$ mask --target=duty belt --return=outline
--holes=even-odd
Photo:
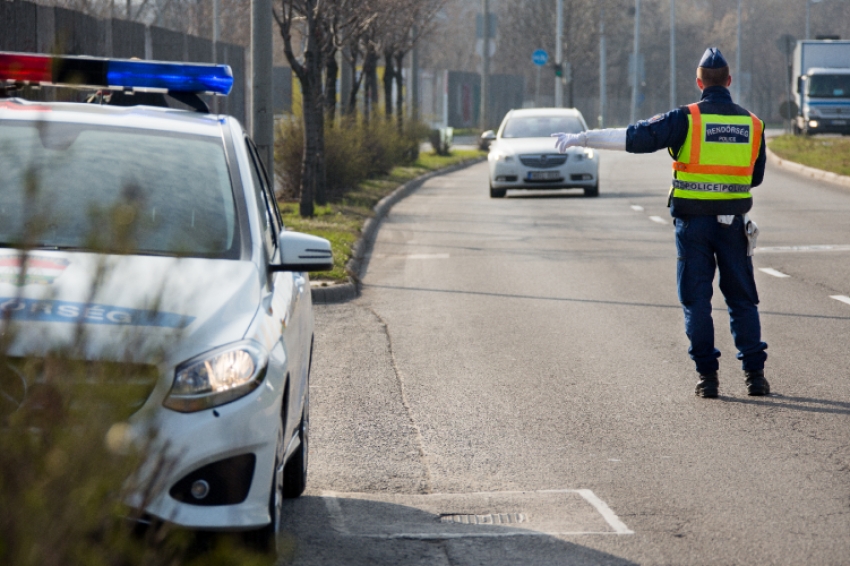
[[[676,189],[711,192],[727,192],[742,193],[749,192],[751,185],[714,183],[704,183],[684,181],[673,179],[672,186]]]

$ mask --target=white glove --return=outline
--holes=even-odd
[[[551,134],[551,137],[557,137],[555,146],[559,153],[565,153],[567,148],[575,146],[583,146],[585,137],[583,132],[576,134],[566,133],[560,132],[562,133],[555,133]]]
[[[748,256],[753,256],[755,248],[757,247],[757,240],[759,233],[759,229],[755,222],[751,220],[746,213],[743,217],[744,228],[748,241]]]

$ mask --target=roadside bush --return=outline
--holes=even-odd
[[[388,174],[394,166],[412,163],[418,158],[420,140],[427,138],[428,128],[421,123],[407,124],[403,132],[399,132],[395,121],[375,119],[368,123],[355,119],[344,119],[334,124],[325,124],[326,193],[330,201],[337,201],[360,182],[371,177]],[[287,201],[297,201],[300,196],[301,166],[303,155],[303,125],[299,119],[288,119],[277,123],[275,145],[275,171],[278,184],[278,196]]]
[[[303,156],[303,125],[300,119],[293,118],[276,122],[274,147],[275,161],[275,176],[277,196],[285,200],[297,201],[300,196],[301,172]]]
[[[122,424],[128,416],[127,406],[136,401],[133,383],[150,377],[128,373],[127,365],[82,363],[66,355],[55,355],[42,360],[25,359],[0,355],[0,390],[3,394],[0,414],[0,563],[18,566],[125,566],[267,564],[269,560],[226,539],[202,541],[194,534],[160,523],[143,531],[133,525],[141,514],[123,503],[128,491],[138,488],[147,500],[158,490],[157,473],[170,465],[161,457],[146,480],[134,480],[135,472],[146,455],[145,441],[135,450],[127,442]],[[18,408],[14,402],[25,394],[26,402]]]

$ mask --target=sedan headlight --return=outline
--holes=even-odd
[[[514,162],[514,156],[506,153],[502,151],[493,151],[487,156],[490,160],[498,162],[500,161],[507,162]]]
[[[164,406],[180,412],[195,412],[224,404],[245,396],[259,386],[265,377],[268,361],[268,354],[263,348],[254,342],[244,341],[211,351],[185,362],[177,367],[172,388],[164,402]]]

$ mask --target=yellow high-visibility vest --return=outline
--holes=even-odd
[[[697,103],[689,105],[689,127],[687,137],[673,165],[673,182],[670,193],[674,198],[705,200],[730,200],[751,198],[752,175],[761,145],[763,123],[752,113],[748,116],[708,114],[701,114]]]

